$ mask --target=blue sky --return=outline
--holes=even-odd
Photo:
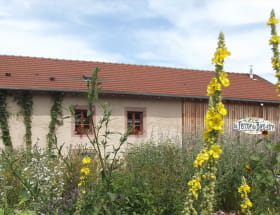
[[[270,28],[266,25],[271,9],[275,9],[276,14],[280,19],[280,0],[274,0],[144,0],[0,0],[0,54],[6,54],[67,59],[113,62],[122,63],[152,65],[205,70],[213,70],[214,66],[210,62],[216,47],[219,31],[224,31],[227,47],[233,54],[225,60],[225,71],[248,73],[249,65],[253,65],[255,73],[274,83],[276,80],[270,64],[271,51],[268,42],[270,35]],[[280,23],[277,30],[280,34]]]

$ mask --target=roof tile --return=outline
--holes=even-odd
[[[134,65],[127,64],[69,60],[65,60],[45,58],[0,55],[0,88],[27,88],[73,90],[86,90],[86,85],[82,75],[91,75],[95,67],[100,67],[101,71],[99,75],[102,80],[102,90],[107,91],[158,94],[189,96],[205,96],[207,85],[214,73],[210,71],[162,67],[156,66]],[[254,80],[250,78],[248,74],[236,73],[229,73],[229,78],[231,82],[231,86],[224,88],[223,97],[257,100],[265,100],[280,101],[275,91],[275,86],[259,76],[254,75]],[[12,76],[6,76],[5,73],[10,73]],[[49,78],[54,76],[55,80]]]

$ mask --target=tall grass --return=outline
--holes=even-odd
[[[139,215],[180,215],[187,192],[187,184],[194,172],[193,162],[202,145],[201,140],[194,138],[190,139],[186,138],[184,144],[168,139],[158,142],[152,141],[133,146],[123,155],[118,168],[112,175],[112,189],[110,193],[106,193],[111,201],[107,210],[106,214]],[[51,214],[45,211],[61,215],[74,214],[78,197],[78,186],[80,174],[81,163],[84,153],[70,153],[64,156],[54,153],[50,155],[43,153],[28,154],[25,150],[16,150],[11,154],[2,154],[0,161],[0,207],[10,214],[17,208],[24,210],[32,210],[39,214]],[[215,202],[215,210],[237,211],[240,203],[240,197],[237,190],[241,182],[241,176],[245,175],[251,183],[254,178],[254,172],[246,172],[245,164],[251,164],[251,157],[261,152],[265,152],[262,145],[257,145],[246,138],[228,137],[223,135],[221,144],[223,149],[218,168]],[[88,188],[84,196],[84,201],[81,205],[81,214],[104,214],[97,211],[102,205],[102,199],[105,195],[100,176],[100,167],[92,154],[85,154],[92,156],[91,173]],[[48,163],[47,168],[54,169],[59,163],[59,174],[63,175],[63,182],[54,175],[48,179],[48,183],[39,183],[41,179],[37,179],[38,186],[32,185],[31,174],[33,170],[27,171],[26,167],[34,168],[30,166],[36,157],[37,167],[42,167],[43,163]],[[259,215],[267,205],[263,203],[264,198],[252,198],[254,204],[264,208],[255,207],[254,214]],[[271,193],[271,186],[263,187],[260,194],[260,187],[255,185],[256,189],[251,192],[255,197],[266,192]],[[53,192],[48,193],[43,190],[51,185],[55,189],[59,189],[60,195],[55,197]],[[35,198],[28,191],[37,192]],[[50,201],[43,201],[53,198],[50,206]],[[86,151],[82,147],[81,152]],[[276,211],[279,207],[273,209]]]

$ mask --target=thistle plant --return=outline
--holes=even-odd
[[[275,90],[277,91],[279,96],[280,96],[280,65],[279,50],[278,46],[280,42],[280,37],[278,34],[277,36],[276,24],[280,21],[276,18],[275,13],[273,9],[271,12],[271,14],[269,19],[266,24],[271,26],[271,37],[269,41],[269,43],[272,47],[273,56],[271,59],[272,66],[276,73],[275,75],[278,79],[276,85],[277,89]]]
[[[214,201],[217,166],[217,162],[219,157],[222,152],[221,146],[219,144],[219,134],[223,132],[223,116],[227,114],[227,112],[222,101],[222,87],[226,87],[230,84],[226,74],[223,69],[224,58],[230,55],[230,53],[225,46],[223,33],[219,34],[218,46],[211,63],[215,64],[215,75],[211,80],[207,88],[207,94],[209,97],[209,103],[207,112],[205,118],[206,127],[203,134],[204,146],[198,154],[194,162],[195,172],[193,177],[188,183],[189,188],[187,198],[183,212],[184,215],[210,215],[213,211],[213,205]],[[196,208],[194,202],[200,200],[201,202],[200,208]]]
[[[244,215],[251,215],[251,213],[250,209],[253,205],[249,198],[248,197],[248,193],[251,192],[251,188],[250,187],[246,182],[246,181],[245,177],[242,177],[242,183],[240,187],[239,186],[238,191],[241,195],[242,200],[240,205],[242,213],[244,213]]]

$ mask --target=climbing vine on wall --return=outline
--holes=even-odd
[[[19,113],[23,116],[25,127],[25,141],[26,147],[30,149],[32,144],[32,138],[31,140],[32,134],[31,127],[32,119],[31,119],[33,107],[33,97],[30,91],[26,91],[19,95],[14,96],[17,103],[20,107],[20,109]]]
[[[57,127],[63,124],[62,115],[62,107],[63,95],[65,95],[61,92],[53,92],[51,95],[51,96],[53,100],[53,104],[51,109],[50,112],[51,119],[49,125],[49,131],[47,135],[48,149],[51,150],[56,142],[57,140],[56,135],[56,131]]]
[[[3,141],[3,144],[7,147],[13,148],[12,147],[12,143],[9,130],[8,121],[9,113],[8,115],[7,108],[6,99],[7,95],[7,91],[4,90],[0,90],[0,127],[2,132],[2,136],[1,137]]]

